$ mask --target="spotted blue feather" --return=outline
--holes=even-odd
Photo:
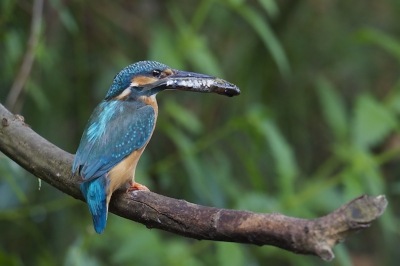
[[[97,178],[107,173],[116,165],[124,159],[135,150],[142,148],[149,139],[153,130],[155,119],[155,112],[152,106],[148,105],[141,101],[103,101],[94,111],[90,118],[82,137],[73,165],[73,172],[78,170],[81,177],[85,181]]]
[[[82,179],[80,188],[88,204],[93,220],[95,230],[99,233],[103,233],[106,223],[108,209],[107,194],[107,188],[109,185],[108,172],[114,167],[128,156],[135,150],[143,148],[150,138],[154,127],[156,116],[155,111],[152,106],[146,104],[138,98],[143,96],[148,97],[158,92],[160,90],[141,90],[144,88],[132,86],[132,79],[138,76],[152,76],[153,70],[158,70],[162,71],[170,67],[163,64],[152,61],[142,61],[128,66],[122,70],[116,75],[104,101],[99,104],[93,112],[86,127],[74,160],[72,172],[78,172]],[[118,96],[127,89],[130,89],[124,99],[118,99]]]
[[[214,92],[230,96],[236,95],[240,92],[236,86],[225,81],[206,75],[170,69],[168,66],[154,61],[141,61],[126,67],[116,75],[103,102],[98,105],[91,116],[83,134],[73,165],[73,173],[78,172],[82,179],[80,188],[88,204],[93,220],[95,230],[99,233],[103,232],[106,225],[109,197],[120,183],[114,183],[115,180],[124,181],[130,178],[129,172],[120,173],[123,166],[116,171],[121,176],[110,181],[108,174],[116,166],[136,150],[143,148],[149,140],[155,125],[156,115],[155,111],[151,105],[147,105],[143,100],[150,104],[155,104],[155,99],[150,97],[165,89],[174,89],[204,92]],[[138,158],[135,158],[135,165],[130,165],[135,168]]]
[[[83,180],[80,186],[81,191],[85,198],[92,216],[94,226],[96,233],[103,233],[106,223],[108,210],[107,203],[107,188],[109,184],[107,177],[107,173],[115,166],[123,160],[135,150],[142,148],[148,141],[151,136],[154,127],[155,119],[155,112],[152,106],[146,105],[141,101],[122,101],[115,100],[111,101],[103,101],[94,111],[90,118],[82,137],[73,165],[73,172],[78,171]]]

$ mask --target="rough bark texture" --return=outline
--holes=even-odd
[[[201,206],[184,201],[170,198],[150,192],[138,191],[127,193],[122,189],[114,193],[110,205],[110,211],[117,215],[143,224],[150,228],[156,228],[192,238],[262,245],[272,245],[296,253],[318,255],[321,259],[329,261],[335,257],[332,251],[333,246],[343,241],[357,231],[369,226],[371,222],[382,214],[387,206],[387,202],[384,196],[372,197],[363,195],[345,204],[335,211],[323,217],[309,220],[289,217],[276,213],[266,214]],[[50,143],[37,134],[23,121],[23,117],[11,114],[0,103],[0,151],[31,173],[54,187],[79,200],[84,200],[78,187],[78,177],[72,177],[71,168],[73,156]]]

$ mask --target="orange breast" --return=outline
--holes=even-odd
[[[154,109],[155,111],[155,115],[157,118],[158,114],[158,107],[156,99],[156,95],[153,95],[149,97],[145,96],[142,96],[138,99],[140,100],[147,104],[147,105],[151,105]],[[155,124],[154,125],[155,127]],[[153,129],[154,131],[154,128]]]
[[[158,113],[158,106],[156,100],[155,95],[151,95],[153,96],[147,97],[143,96],[138,99],[153,107],[155,112],[155,119],[154,124],[151,135],[150,135],[149,139],[142,148],[134,151],[127,157],[113,168],[108,174],[108,177],[110,181],[107,192],[107,207],[110,200],[111,196],[114,191],[130,181],[134,182],[135,176],[135,172],[137,164],[154,131],[155,126]]]

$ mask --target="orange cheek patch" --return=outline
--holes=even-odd
[[[172,70],[171,69],[167,69],[163,71],[165,72],[164,73],[168,76],[173,74]]]
[[[159,79],[152,77],[141,76],[139,76],[134,78],[130,81],[134,84],[137,84],[138,86],[145,85],[153,83]]]

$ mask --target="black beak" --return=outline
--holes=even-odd
[[[209,79],[216,79],[216,77],[203,74],[192,72],[183,71],[177,70],[173,70],[173,74],[167,77],[168,78],[195,78],[202,79],[200,78]]]
[[[179,90],[196,92],[209,93],[215,93],[232,97],[240,94],[239,88],[235,85],[224,80],[215,77],[197,73],[181,71],[177,70],[173,70],[173,74],[170,75],[152,84],[152,88],[157,87],[161,89],[170,90]]]

